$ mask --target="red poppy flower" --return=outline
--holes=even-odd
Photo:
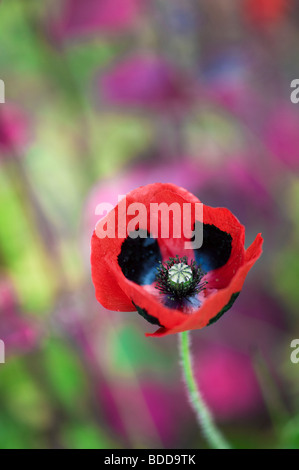
[[[245,228],[227,208],[213,208],[202,204],[202,213],[195,210],[200,203],[196,197],[184,189],[171,184],[156,183],[133,190],[112,210],[98,222],[92,237],[91,257],[92,277],[98,301],[107,309],[121,311],[137,311],[148,321],[161,327],[151,336],[160,336],[204,327],[218,320],[233,304],[241,290],[247,274],[261,254],[263,240],[260,233],[248,249],[244,248]],[[157,208],[162,203],[166,204],[169,209],[174,206],[181,209],[180,214],[169,211],[169,233],[165,238],[165,218],[159,210],[156,215],[157,226],[154,227],[153,207]],[[199,248],[190,242],[194,236],[197,227],[202,228],[203,242]],[[191,209],[188,217],[184,217],[184,209],[188,205]],[[145,217],[140,217],[140,202],[145,209]]]

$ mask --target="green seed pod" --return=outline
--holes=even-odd
[[[168,274],[168,280],[171,285],[176,288],[180,288],[189,284],[193,277],[192,270],[190,266],[184,263],[179,263],[174,265],[169,269]]]

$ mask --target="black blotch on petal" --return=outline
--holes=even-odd
[[[221,316],[225,313],[231,308],[235,301],[238,297],[240,293],[240,292],[232,294],[232,295],[229,302],[228,303],[217,315],[210,320],[207,326],[208,326],[214,323],[219,320]]]
[[[132,239],[132,233],[130,233],[131,237],[129,236],[123,243],[121,247],[121,251],[118,257],[118,263],[125,277],[130,280],[140,285],[151,285],[155,280],[157,267],[162,258],[159,246],[157,240],[151,237],[149,233],[144,230],[140,230],[138,234],[142,235]]]
[[[202,266],[203,270],[207,272],[224,266],[230,258],[232,247],[232,236],[228,233],[221,230],[214,225],[207,224],[203,224],[203,243],[201,247],[194,250],[196,262]],[[202,224],[199,222],[195,222],[195,231],[197,224]]]
[[[139,314],[146,320],[150,323],[162,327],[162,326],[158,320],[158,319],[153,316],[149,314],[148,314],[147,310],[144,309],[138,306],[133,302],[132,302],[136,309]]]
[[[192,311],[196,310],[200,307],[202,302],[201,301],[198,297],[197,295],[190,296],[186,298],[180,299],[171,298],[170,295],[168,296],[164,294],[163,297],[163,302],[165,306],[172,309],[179,310],[184,313],[192,313]]]

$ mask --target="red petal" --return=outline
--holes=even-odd
[[[230,234],[232,238],[232,248],[230,257],[227,263],[222,267],[207,274],[208,287],[210,290],[215,288],[220,289],[224,288],[228,285],[240,266],[244,263],[245,255],[244,242],[245,244],[245,228],[229,210],[225,208],[215,208],[207,206],[204,206],[203,215],[204,213],[204,223],[214,225],[223,231]]]
[[[119,243],[110,243],[111,239],[99,239],[94,231],[92,238],[91,245],[91,268],[92,278],[95,289],[96,298],[104,307],[110,310],[121,311],[132,311],[136,310],[131,301],[125,294],[118,284],[114,274],[110,269],[109,263],[106,258],[110,259],[110,264],[116,257],[116,261],[123,240],[114,239],[115,242],[119,241]]]

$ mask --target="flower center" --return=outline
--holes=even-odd
[[[168,271],[168,281],[170,285],[174,288],[180,287],[181,283],[185,285],[189,284],[193,277],[192,269],[188,264],[182,263],[177,263],[179,264],[174,264]]]
[[[181,301],[190,298],[204,289],[207,282],[201,282],[204,273],[200,267],[193,260],[188,264],[187,257],[179,258],[177,255],[175,258],[171,258],[163,264],[160,261],[156,278],[156,287],[161,293],[166,295],[171,300],[176,300]]]

